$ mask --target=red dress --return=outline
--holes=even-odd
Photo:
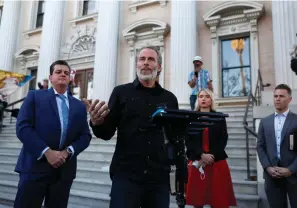
[[[230,170],[226,161],[227,160],[221,160],[210,165],[208,165],[203,168],[206,177],[201,177],[199,170],[195,167],[191,165],[193,161],[189,161],[188,166],[188,181],[186,193],[186,205],[198,206],[209,205],[215,208],[227,208],[230,206],[236,206],[236,201],[234,193],[233,186],[231,178]],[[203,133],[203,148],[204,152],[209,152],[208,128],[206,128]]]

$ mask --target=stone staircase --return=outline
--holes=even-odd
[[[109,141],[105,141],[94,138],[89,146],[84,152],[80,154],[78,160],[77,177],[74,182],[71,191],[69,201],[69,208],[109,208],[109,195],[111,186],[111,182],[109,178],[109,166],[115,147],[116,139],[115,137]],[[245,133],[243,129],[242,123],[245,107],[232,107],[225,107],[217,110],[230,114],[230,116],[227,120],[229,139],[226,151],[229,156],[228,161],[230,168],[237,200],[239,208],[258,208],[257,181],[246,181],[246,164]],[[18,176],[14,171],[15,164],[22,145],[20,141],[16,138],[15,131],[15,120],[10,124],[8,119],[4,119],[4,123],[5,127],[0,135],[0,204],[5,204],[9,207],[12,207],[17,188]],[[256,161],[255,138],[250,137],[251,171],[252,175],[256,175]],[[248,118],[249,126],[252,126],[252,113],[249,111]],[[171,196],[171,208],[176,208],[175,198]]]
[[[231,173],[233,184],[234,189],[236,196],[238,208],[258,208],[258,205],[260,198],[258,195],[257,185],[257,181],[253,181],[247,180],[247,170],[246,163],[247,165],[246,152],[246,134],[242,123],[244,117],[246,106],[230,106],[226,107],[221,107],[216,110],[230,115],[227,119],[227,125],[229,137],[226,149],[228,156],[228,163]],[[257,176],[257,169],[256,146],[256,138],[249,134],[249,142],[250,168],[251,176]],[[247,118],[248,126],[253,127],[252,107],[248,110]]]

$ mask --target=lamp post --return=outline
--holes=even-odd
[[[243,69],[243,61],[242,54],[244,49],[245,43],[244,39],[235,39],[231,41],[231,48],[235,51],[236,51],[239,57],[240,65],[240,70],[242,85],[242,91],[245,97],[246,95],[247,97],[247,93],[245,83],[245,79]]]

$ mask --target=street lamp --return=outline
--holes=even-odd
[[[245,43],[244,39],[240,38],[242,39],[235,39],[231,41],[231,48],[235,51],[236,51],[239,57],[240,65],[240,70],[242,85],[242,89],[244,96],[247,96],[247,93],[245,83],[245,79],[243,69],[243,61],[242,54],[244,49]]]

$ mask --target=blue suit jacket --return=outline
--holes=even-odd
[[[18,160],[15,171],[21,173],[28,173],[37,177],[47,174],[51,174],[59,172],[64,175],[69,179],[74,179],[76,174],[77,159],[77,155],[88,147],[92,137],[90,133],[87,118],[87,114],[85,106],[81,101],[69,95],[69,116],[67,137],[63,145],[63,148],[59,149],[59,144],[61,136],[61,126],[59,118],[58,108],[56,100],[56,96],[53,89],[51,88],[47,90],[37,90],[29,92],[20,109],[17,120],[16,129],[17,136],[23,144]],[[54,150],[64,150],[69,144],[73,146],[75,153],[71,159],[57,169],[53,168],[46,160],[45,155],[41,160],[37,160],[40,156],[42,151],[47,147],[48,147]]]

